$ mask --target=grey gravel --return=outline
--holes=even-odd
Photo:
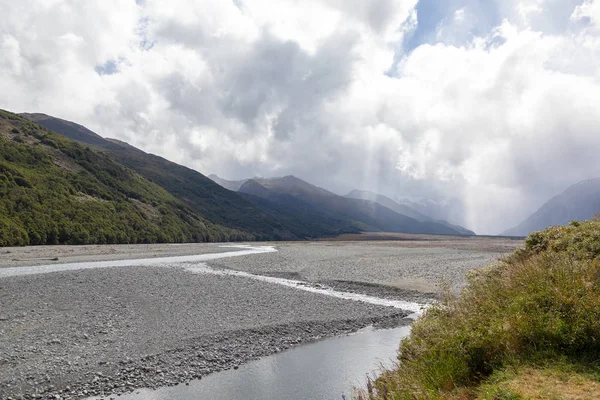
[[[65,272],[0,279],[0,302],[3,306],[0,324],[0,398],[53,398],[58,395],[66,399],[125,392],[142,387],[152,388],[184,382],[316,339],[351,332],[372,324],[399,320],[408,314],[396,309],[331,298],[243,278],[192,274],[176,268],[146,267],[129,267]]]
[[[194,274],[178,268],[154,267],[124,267],[73,271],[0,278],[0,398],[65,399],[105,396],[185,382],[317,339],[352,332],[369,325],[389,327],[404,323],[407,313],[396,309],[334,298],[240,277]],[[443,280],[460,287],[468,270],[486,265],[507,252],[494,247],[461,248],[407,247],[403,243],[373,242],[319,242],[315,243],[275,244],[280,252],[215,260],[208,263],[212,268],[227,268],[327,285],[336,289],[390,298],[426,302],[437,297],[436,284]],[[59,247],[11,249],[1,257],[31,257],[58,257],[63,261],[86,261],[124,258],[129,248],[122,246]],[[226,251],[216,245],[194,245],[178,246],[152,245],[134,247],[130,258],[138,258]],[[11,261],[9,266],[28,265],[25,261]]]
[[[370,294],[374,293],[372,284],[428,293],[437,293],[439,284],[445,284],[459,288],[465,284],[465,276],[468,271],[490,264],[510,251],[496,248],[460,249],[450,247],[428,248],[419,248],[405,247],[403,242],[315,242],[300,244],[283,244],[277,246],[278,252],[271,254],[260,254],[245,258],[232,258],[216,260],[210,263],[211,266],[234,269],[261,275],[267,275],[327,284],[332,282],[361,283],[371,284]],[[511,249],[521,243],[515,241],[515,245]]]

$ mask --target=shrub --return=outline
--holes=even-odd
[[[532,234],[527,238],[525,248],[493,267],[472,275],[466,288],[457,296],[448,296],[444,303],[434,307],[414,324],[411,335],[401,343],[398,369],[383,374],[374,384],[380,396],[372,398],[415,399],[444,398],[462,388],[474,387],[494,372],[514,363],[531,363],[561,358],[599,360],[600,353],[600,221],[595,219],[562,227],[554,227]]]
[[[587,221],[572,221],[568,226],[555,226],[530,234],[525,241],[525,248],[519,250],[512,255],[511,259],[527,258],[543,252],[563,253],[567,254],[576,259],[595,259],[600,257],[600,221],[597,217]]]
[[[57,149],[60,149],[60,146],[58,142],[54,140],[50,137],[46,137],[41,140],[41,143]]]

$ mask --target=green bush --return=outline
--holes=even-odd
[[[567,226],[556,226],[537,232],[532,233],[525,241],[525,248],[517,251],[512,258],[527,258],[543,252],[550,252],[567,254],[576,259],[595,259],[600,257],[600,222],[597,218],[587,221],[573,221]]]
[[[49,137],[45,137],[41,142],[41,143],[57,149],[61,148],[60,147],[60,146],[57,141],[56,141]]]

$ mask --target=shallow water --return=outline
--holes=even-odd
[[[309,292],[347,300],[359,301],[371,304],[392,307],[412,312],[419,316],[425,305],[413,302],[387,299],[360,294],[338,291],[323,285],[311,285],[304,281],[295,280],[252,274],[242,271],[223,269],[214,269],[203,263],[195,264],[180,264],[186,270],[194,273],[227,276],[233,276],[256,280],[280,285]]]
[[[371,375],[379,370],[380,365],[390,366],[395,358],[401,339],[409,334],[410,326],[387,330],[376,330],[369,328],[352,335],[328,339],[294,348],[241,366],[238,370],[230,370],[212,374],[200,380],[192,381],[188,386],[184,385],[162,388],[157,390],[141,389],[131,394],[120,396],[119,399],[130,400],[278,400],[286,399],[321,400],[342,399],[342,393],[349,399],[353,387],[363,387],[366,381],[366,374]]]
[[[118,267],[139,266],[161,266],[182,263],[201,262],[225,258],[242,256],[256,254],[269,253],[278,251],[274,247],[270,246],[227,245],[223,245],[222,248],[237,248],[241,250],[217,253],[211,253],[195,255],[162,257],[142,259],[120,260],[98,261],[71,263],[55,264],[19,267],[4,268],[0,268],[0,278],[5,277],[28,275],[76,270],[89,269]]]
[[[418,303],[396,300],[391,300],[365,295],[338,291],[324,286],[309,285],[305,282],[301,281],[265,276],[257,275],[235,270],[214,269],[203,263],[206,261],[257,254],[277,252],[275,248],[271,246],[222,245],[221,248],[235,248],[240,250],[194,255],[163,257],[142,259],[99,261],[43,265],[24,267],[0,268],[0,278],[18,276],[77,270],[119,267],[142,266],[181,267],[193,273],[227,276],[233,276],[252,279],[337,298],[348,300],[359,301],[371,304],[393,307],[413,312],[408,318],[414,318],[420,314],[424,306]]]

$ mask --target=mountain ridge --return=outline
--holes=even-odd
[[[553,197],[546,202],[536,211],[516,226],[503,232],[502,235],[509,236],[526,236],[532,232],[541,230],[551,226],[560,225],[567,225],[570,221],[577,220],[587,220],[600,213],[600,178],[593,178],[581,181],[570,186],[561,193]]]
[[[311,184],[291,175],[278,178],[255,178],[247,180],[240,188],[240,192],[263,198],[281,204],[291,197],[301,202],[298,206],[306,210],[310,209],[315,213],[331,218],[335,216],[340,223],[345,223],[353,227],[362,226],[364,230],[412,233],[460,234],[456,229],[430,221],[419,221],[396,212],[375,202],[361,199],[354,199],[341,196],[327,190]]]
[[[214,181],[222,179],[215,175],[207,177],[196,171],[152,154],[147,153],[127,143],[114,139],[105,139],[79,124],[37,113],[23,116],[81,143],[94,146],[107,154],[117,162],[134,171],[142,177],[164,189],[210,223],[228,229],[251,233],[255,240],[279,239],[290,240],[332,236],[342,233],[355,233],[367,230],[414,233],[461,235],[460,229],[431,220],[420,221],[398,213],[378,203],[364,200],[346,198],[290,175],[275,179],[258,178],[236,181],[220,180],[234,190],[238,186],[238,191],[228,189]]]
[[[472,236],[476,235],[475,232],[456,224],[453,224],[444,220],[437,220],[431,217],[413,209],[409,206],[398,202],[386,196],[369,191],[363,190],[357,190],[355,189],[344,196],[351,198],[362,199],[376,202],[398,213],[415,219],[422,222],[435,222],[449,227],[464,235],[468,235]]]
[[[249,233],[220,227],[206,220],[162,188],[116,162],[103,152],[99,152],[51,131],[12,113],[0,110],[0,246],[58,244],[146,243],[157,242],[195,242],[233,240],[251,240],[255,237]]]

